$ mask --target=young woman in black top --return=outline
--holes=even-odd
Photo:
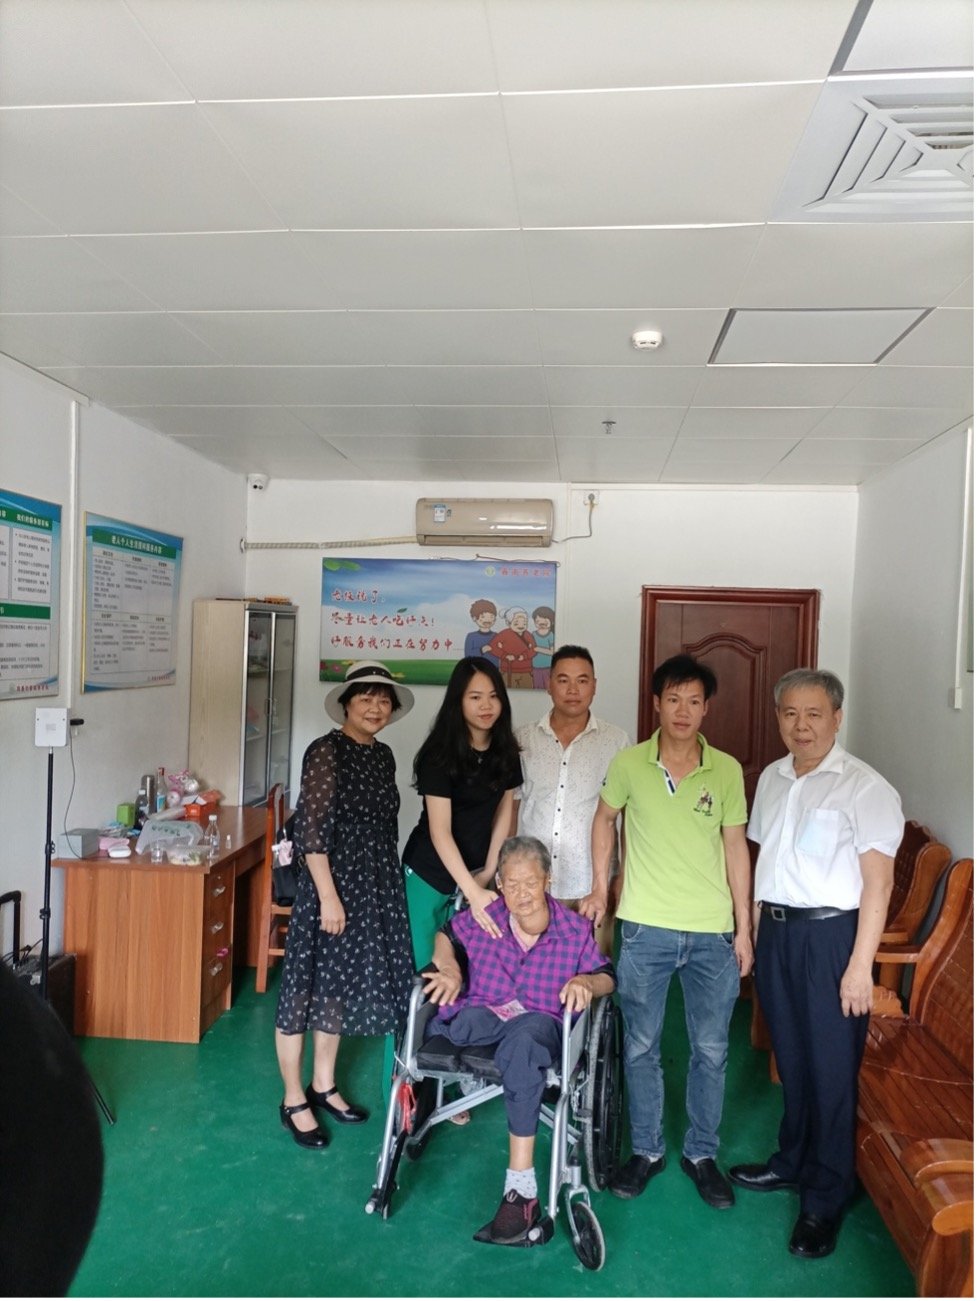
[[[492,933],[499,933],[484,909],[498,896],[491,888],[499,849],[510,830],[513,796],[522,781],[518,747],[512,732],[510,703],[499,669],[485,657],[462,658],[454,668],[430,733],[414,760],[414,784],[423,800],[422,814],[404,849],[407,900],[415,960],[419,968],[431,960],[436,932],[451,913],[456,888],[462,892],[477,922]]]

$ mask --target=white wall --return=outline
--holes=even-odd
[[[598,679],[597,712],[634,735],[637,717],[641,586],[657,584],[817,588],[821,590],[820,661],[847,677],[858,495],[851,489],[772,490],[602,486],[593,519],[593,537],[554,545],[542,555],[559,563],[556,640],[587,644],[595,657]],[[273,480],[267,490],[249,497],[248,541],[334,541],[412,535],[415,499],[435,492],[453,496],[510,496],[520,491],[511,484],[348,483],[336,484]],[[248,551],[246,584],[251,595],[287,595],[299,606],[293,783],[297,786],[301,756],[307,743],[327,729],[323,701],[327,688],[318,681],[321,550]],[[396,754],[402,799],[401,840],[416,820],[420,803],[409,787],[412,759],[440,702],[441,689],[419,687],[415,712],[384,735]],[[531,494],[555,500],[557,538],[586,530],[585,487],[534,483]],[[517,723],[541,715],[550,702],[540,692],[514,691],[513,710]],[[348,555],[433,556],[438,552],[410,543],[386,548],[354,547]],[[472,558],[474,550],[452,549],[454,558]]]
[[[949,434],[867,483],[861,491],[857,540],[848,739],[851,749],[882,772],[900,792],[906,815],[924,823],[960,857],[973,854],[973,673],[962,673],[963,709],[952,709],[948,694],[956,684],[954,676],[966,468],[966,431]]]
[[[0,703],[0,892],[22,889],[24,940],[39,939],[43,884],[47,751],[33,747],[35,706],[65,705],[86,721],[73,738],[75,786],[67,809],[72,782],[71,754],[56,749],[53,816],[55,841],[67,819],[67,826],[97,826],[113,819],[117,803],[134,799],[140,774],[162,765],[175,770],[187,763],[191,606],[194,596],[243,595],[244,560],[238,547],[245,530],[246,490],[243,476],[222,469],[122,417],[95,405],[79,407],[77,497],[73,491],[71,468],[71,394],[21,366],[0,357],[0,477],[4,488],[62,505],[62,548],[60,696]],[[184,538],[176,685],[166,687],[81,694],[81,553],[75,583],[70,582],[71,549],[79,545],[85,510],[138,523]],[[56,946],[61,936],[63,887],[58,871],[53,872],[52,940]],[[9,919],[4,917],[0,949],[9,951],[11,940]]]

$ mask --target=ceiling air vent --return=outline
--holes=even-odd
[[[870,82],[846,77],[826,84],[779,199],[774,220],[802,221],[970,220],[973,212],[973,96],[970,82],[960,77],[874,79]]]

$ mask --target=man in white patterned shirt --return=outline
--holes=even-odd
[[[524,779],[515,804],[513,826],[521,834],[540,838],[552,854],[552,895],[573,908],[592,892],[591,827],[604,778],[613,755],[632,744],[625,730],[596,718],[590,709],[597,687],[592,656],[584,646],[565,645],[553,652],[548,690],[554,707],[541,720],[520,726],[515,733],[520,747]],[[601,949],[608,953],[614,910],[610,907],[607,934],[601,933]]]

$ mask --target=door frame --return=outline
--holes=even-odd
[[[641,593],[641,630],[640,643],[637,740],[645,739],[652,734],[654,714],[650,684],[655,666],[652,662],[659,606],[668,603],[743,604],[795,606],[798,611],[798,634],[802,658],[800,662],[814,668],[816,661],[821,593],[816,589],[779,589],[642,585]]]

